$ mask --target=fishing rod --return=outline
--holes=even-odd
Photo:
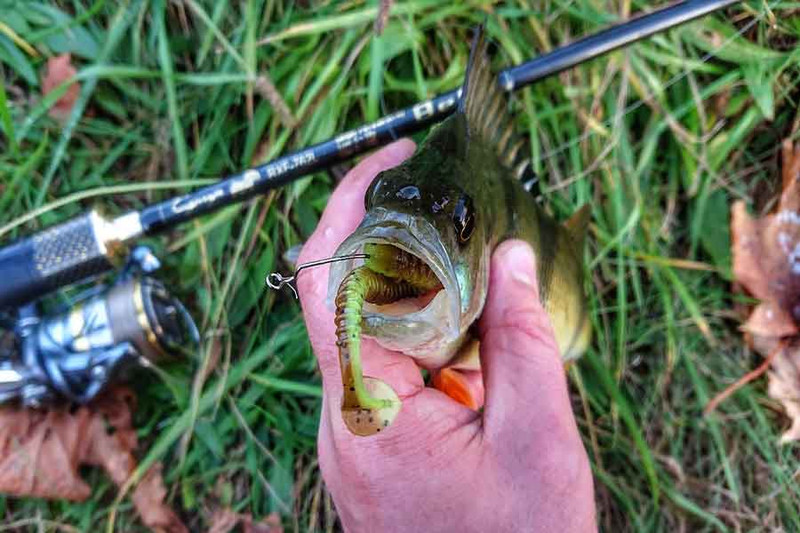
[[[159,262],[149,249],[139,246],[128,255],[128,245],[141,237],[149,236],[208,213],[251,198],[443,120],[454,111],[461,91],[457,88],[321,142],[228,177],[204,188],[108,220],[93,209],[76,217],[0,248],[0,310],[13,311],[17,318],[12,322],[23,356],[21,362],[0,362],[0,400],[19,397],[30,406],[60,395],[81,403],[96,395],[120,368],[132,362],[150,363],[188,342],[199,342],[198,330],[182,305],[151,277]],[[497,83],[504,91],[513,91],[640,40],[734,4],[739,0],[688,0],[637,17],[500,72]],[[102,274],[124,263],[121,275],[112,283],[80,298],[79,303],[48,318],[40,317],[35,303],[43,296]]]

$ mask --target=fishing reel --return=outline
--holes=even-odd
[[[83,404],[94,398],[110,384],[123,378],[132,368],[153,365],[175,356],[200,343],[198,329],[185,307],[151,274],[160,267],[160,262],[147,247],[139,246],[133,250],[122,272],[111,284],[92,289],[79,296],[75,304],[41,317],[35,304],[28,304],[18,310],[14,319],[6,320],[15,333],[13,356],[4,356],[0,361],[0,403],[19,399],[26,406],[36,407],[65,400]]]

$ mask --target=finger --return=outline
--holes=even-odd
[[[508,432],[523,428],[527,431],[556,432],[551,437],[557,441],[559,437],[576,431],[575,424],[570,405],[563,366],[548,316],[539,299],[535,260],[531,247],[523,241],[507,241],[498,247],[491,259],[489,291],[480,325],[481,341],[481,364],[484,374],[486,400],[484,421],[485,431],[491,434],[507,436]]]
[[[369,156],[351,170],[333,193],[317,228],[304,246],[297,264],[330,257],[341,242],[357,227],[364,214],[364,194],[371,181],[379,172],[397,165],[413,153],[415,146],[412,141],[405,139],[395,142]],[[338,353],[335,343],[333,313],[326,305],[329,267],[323,266],[305,271],[298,278],[297,285],[309,336],[324,377],[333,375],[333,380],[325,379],[326,382],[339,381]]]

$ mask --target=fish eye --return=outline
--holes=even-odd
[[[458,200],[454,208],[452,218],[459,242],[463,244],[470,238],[474,230],[475,224],[475,215],[471,198],[466,195],[462,195]]]

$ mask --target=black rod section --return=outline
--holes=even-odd
[[[499,83],[507,91],[512,91],[627,45],[671,28],[688,22],[738,2],[740,0],[688,0],[645,15],[641,15],[593,35],[586,37],[515,67],[504,70],[499,75]]]
[[[217,183],[179,197],[144,208],[141,213],[142,233],[151,234],[228,205],[248,199],[301,177],[385,144],[402,136],[418,131],[429,124],[443,120],[452,113],[460,93],[459,88],[382,118],[377,121],[346,132],[332,139],[275,159],[265,164],[228,177]],[[499,74],[498,82],[504,90],[513,91],[611,51],[736,3],[739,0],[688,0],[635,18],[564,46],[520,65],[504,70]]]
[[[265,164],[228,177],[216,183],[184,195],[144,208],[139,215],[144,234],[151,234],[212,211],[250,198],[309,174],[368,151],[372,148],[386,144],[402,136],[419,130],[429,124],[440,121],[449,115],[455,108],[460,93],[459,89],[447,92],[432,99],[391,114],[376,121],[341,134],[332,139],[275,159]]]

